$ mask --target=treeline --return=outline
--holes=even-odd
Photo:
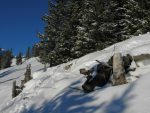
[[[38,37],[42,40],[39,43],[40,56],[41,62],[48,63],[52,66],[65,62],[72,60],[72,59],[80,57],[88,53],[98,50],[100,50],[108,46],[120,41],[130,38],[129,36],[142,34],[150,31],[150,0],[50,0],[49,5],[48,14],[43,16],[43,20],[46,24],[44,34],[38,33]]]
[[[0,49],[0,70],[3,69],[10,67],[11,67],[13,57],[14,58],[16,59],[16,65],[20,65],[24,62],[22,60],[24,57],[24,60],[27,60],[32,57],[36,57],[39,56],[39,45],[37,44],[35,44],[32,48],[31,50],[29,46],[26,51],[25,56],[21,53],[23,52],[20,52],[15,56],[14,57],[13,53],[12,49],[5,50],[1,48]]]
[[[23,61],[22,60],[23,57],[26,61],[27,60],[31,58],[31,57],[35,57],[39,56],[39,50],[40,52],[38,44],[34,44],[36,45],[33,45],[32,50],[29,46],[26,51],[25,56],[23,56],[22,52],[19,52],[17,56],[16,57],[16,65],[21,65]]]

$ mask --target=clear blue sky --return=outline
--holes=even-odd
[[[36,34],[38,31],[43,32],[44,30],[44,22],[41,20],[42,16],[48,12],[48,0],[0,0],[0,47],[7,49],[12,48],[15,55],[20,51],[24,53],[26,52],[26,48],[29,46],[31,46],[39,40],[36,36]]]

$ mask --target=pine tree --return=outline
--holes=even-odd
[[[40,48],[39,55],[40,61],[44,64],[48,63],[49,61],[48,57],[49,49],[51,48],[49,48],[47,39],[44,34],[39,33],[37,34],[38,36],[41,40],[41,42],[39,44]]]
[[[0,69],[1,71],[2,63],[2,48],[0,48]]]
[[[38,44],[35,44],[32,48],[32,57],[36,57],[39,56],[40,48]]]
[[[150,31],[150,6],[149,8],[150,4],[150,1],[148,0],[135,0],[137,1],[139,6],[140,6],[142,15],[141,16],[143,19],[142,26],[143,24],[142,28],[142,32],[145,33]]]
[[[45,30],[43,34],[38,34],[38,36],[41,40],[39,43],[41,49],[40,50],[39,55],[42,63],[50,63],[50,66],[57,65],[82,56],[88,53],[92,52],[96,50],[100,50],[110,45],[126,39],[133,35],[137,35],[148,32],[150,29],[150,10],[149,6],[150,2],[147,0],[119,0],[121,1],[115,0],[106,0],[108,1],[102,0],[55,0],[49,2],[49,13],[43,17],[43,20],[46,24]]]
[[[63,24],[60,28],[60,33],[61,31],[59,38],[58,36],[59,40],[57,42],[53,52],[55,54],[54,57],[55,58],[56,56],[57,60],[56,64],[58,64],[62,63],[67,62],[75,58],[77,58],[74,53],[74,48],[75,44],[74,44],[76,40],[77,36],[78,28],[76,27],[80,24],[79,20],[80,18],[79,14],[80,16],[80,11],[82,6],[81,5],[81,1],[83,0],[79,1],[70,0],[70,1],[59,3],[61,4],[59,9],[62,9],[61,12]],[[51,52],[50,55],[48,56],[51,56]]]
[[[7,68],[11,66],[13,55],[12,56],[12,51],[10,50],[8,50],[4,52],[3,53],[1,56],[1,69]]]
[[[0,71],[2,67],[2,55],[0,55]]]
[[[96,38],[92,36],[93,29],[92,26],[93,24],[97,24],[93,17],[94,7],[93,1],[88,0],[84,0],[81,12],[80,13],[81,18],[79,20],[80,24],[77,27],[77,32],[74,48],[73,47],[74,52],[73,53],[75,54],[76,58],[79,57],[80,57],[86,54],[94,51],[95,49],[96,51],[96,43],[97,43],[95,39]]]
[[[55,65],[60,63],[65,62],[66,58],[70,58],[67,56],[70,56],[70,51],[68,50],[70,46],[68,45],[73,44],[70,42],[66,43],[67,37],[70,37],[65,33],[69,33],[64,30],[68,24],[66,24],[69,19],[69,15],[68,11],[66,11],[65,7],[67,7],[66,5],[66,1],[64,0],[60,1],[56,1],[56,5],[51,2],[50,1],[49,15],[45,15],[43,18],[43,19],[47,24],[48,22],[47,28],[46,26],[44,37],[39,37],[43,40],[40,42],[43,47],[43,51],[46,51],[46,55],[42,55],[42,53],[45,54],[45,52],[41,52],[42,57],[43,56],[45,56],[49,59],[46,59],[48,63],[51,63],[51,65]],[[42,36],[41,34],[40,36]]]
[[[16,65],[21,65],[22,63],[22,53],[20,51],[18,55],[16,58]]]
[[[28,47],[26,53],[26,60],[28,60],[31,56],[30,47]]]

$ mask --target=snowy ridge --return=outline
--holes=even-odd
[[[79,74],[79,69],[84,67],[89,68],[98,63],[94,60],[106,61],[113,55],[114,51],[114,45],[113,45],[101,51],[97,51],[74,60],[70,62],[59,65],[55,67],[50,68],[45,72],[42,71],[43,65],[37,62],[35,58],[30,59],[20,66],[14,66],[8,69],[0,71],[0,76],[4,75],[0,79],[0,89],[3,93],[0,93],[0,99],[2,103],[0,103],[0,113],[149,113],[150,109],[149,104],[150,106],[150,93],[149,89],[150,85],[149,78],[150,80],[150,60],[137,62],[141,66],[137,68],[135,72],[131,72],[128,78],[129,83],[124,85],[116,86],[107,85],[103,88],[94,91],[93,93],[85,94],[81,91],[74,89],[74,87],[81,87],[85,79],[83,75]],[[123,54],[130,53],[131,55],[150,54],[150,35],[148,32],[147,34],[135,37],[119,43],[115,44],[115,52],[122,52]],[[19,82],[23,77],[23,73],[25,72],[25,66],[30,63],[32,65],[33,79],[24,85],[26,86],[22,93],[15,98],[11,100],[11,86],[14,79]],[[65,71],[65,66],[70,65],[68,64],[72,64],[71,68]],[[13,71],[5,75],[2,74],[10,70]]]

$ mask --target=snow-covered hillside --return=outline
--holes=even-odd
[[[38,62],[37,62],[36,58],[31,58],[30,60],[26,61],[21,65],[15,66],[15,61],[17,60],[13,59],[12,62],[13,66],[9,68],[2,70],[0,70],[0,99],[1,103],[0,101],[0,106],[5,103],[6,103],[11,100],[12,92],[11,94],[12,90],[12,83],[15,79],[17,82],[17,84],[20,84],[20,81],[24,78],[24,74],[26,70],[26,66],[29,64],[31,64],[32,68],[32,72],[34,72],[39,70],[44,67],[41,65],[43,64],[41,64]]]
[[[91,93],[86,94],[79,90],[76,90],[75,87],[81,87],[85,79],[83,75],[79,74],[79,68],[89,68],[98,63],[94,60],[106,61],[112,56],[114,52],[114,47],[116,52],[122,52],[122,54],[130,53],[131,55],[150,54],[150,34],[148,33],[141,36],[131,38],[131,39],[118,43],[105,49],[101,51],[97,51],[74,60],[65,64],[50,68],[45,72],[42,71],[43,66],[39,63],[33,58],[27,61],[20,66],[14,66],[8,69],[0,71],[0,113],[149,113],[150,109],[150,93],[149,89],[150,85],[150,59],[143,60],[139,62],[137,62],[139,65],[135,71],[130,73],[131,74],[128,78],[129,83],[124,85],[116,86],[107,85],[100,89],[98,89]],[[17,80],[19,84],[19,80],[23,79],[23,75],[25,71],[25,68],[28,63],[31,63],[32,67],[32,72],[33,79],[24,85],[26,86],[22,93],[15,98],[11,100],[11,96],[12,80]],[[71,68],[65,71],[65,66],[69,65],[72,64]]]

